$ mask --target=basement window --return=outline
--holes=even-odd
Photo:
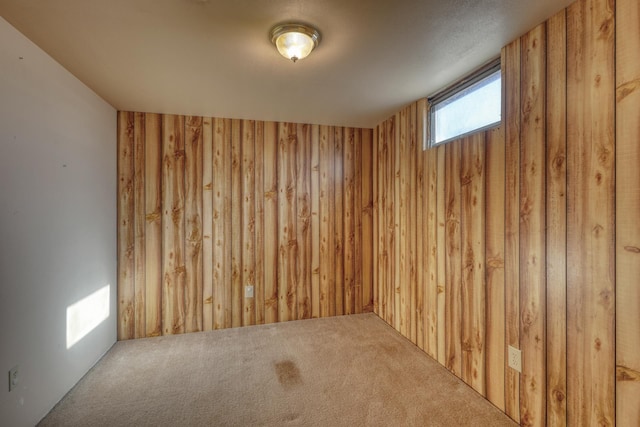
[[[429,130],[428,145],[431,147],[454,140],[474,132],[488,129],[497,126],[501,123],[502,95],[500,60],[498,58],[446,89],[428,98],[430,107],[429,116]]]

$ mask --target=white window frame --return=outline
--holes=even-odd
[[[427,132],[425,148],[435,147],[464,137],[474,133],[490,129],[498,126],[502,123],[503,117],[503,107],[501,107],[501,120],[487,125],[450,138],[436,143],[435,140],[435,122],[432,115],[436,112],[434,107],[449,100],[468,88],[488,78],[497,72],[501,72],[501,65],[500,58],[498,57],[476,70],[457,82],[427,98],[427,102],[429,106],[428,112],[426,116],[427,123],[425,127]],[[501,93],[501,105],[504,97]]]

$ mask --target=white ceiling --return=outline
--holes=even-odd
[[[569,4],[571,0],[198,0],[0,0],[0,15],[116,108],[124,110],[365,127],[373,127],[407,104],[446,86],[499,54],[501,47],[532,28]],[[267,36],[272,26],[285,21],[301,21],[315,25],[322,34],[321,44],[309,57],[294,64],[279,56]]]

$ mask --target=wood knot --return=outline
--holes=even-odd
[[[595,76],[594,81],[596,87],[599,87],[601,80],[601,74],[600,76],[599,74]]]
[[[640,79],[636,79],[626,83],[616,89],[616,100],[619,102],[635,91],[640,85]]]
[[[593,227],[592,232],[595,237],[600,237],[604,230],[604,227],[598,224],[597,225]]]
[[[555,156],[552,163],[553,169],[558,170],[556,171],[562,170],[565,162],[565,157],[562,155],[559,155]]]
[[[619,381],[640,381],[640,372],[627,367],[622,365],[616,365],[616,379]]]
[[[559,390],[554,390],[552,394],[554,399],[558,402],[560,402],[564,401],[565,397],[565,395],[563,391]]]
[[[596,173],[595,177],[597,185],[601,185],[603,180],[603,178],[602,173],[598,172],[599,173]]]
[[[606,308],[607,308],[611,305],[612,295],[611,291],[608,289],[603,289],[599,294],[601,305],[602,305]]]
[[[598,338],[596,338],[594,348],[597,350],[595,351],[600,351],[602,346],[601,340]]]

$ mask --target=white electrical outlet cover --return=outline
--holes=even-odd
[[[11,391],[18,387],[19,381],[19,368],[20,367],[16,366],[10,370],[9,373],[9,391]]]
[[[253,285],[248,285],[246,286],[245,287],[245,298],[253,298],[254,296],[254,289]]]
[[[515,348],[511,346],[508,346],[508,366],[517,371],[520,372],[522,371],[521,364],[521,350]]]

